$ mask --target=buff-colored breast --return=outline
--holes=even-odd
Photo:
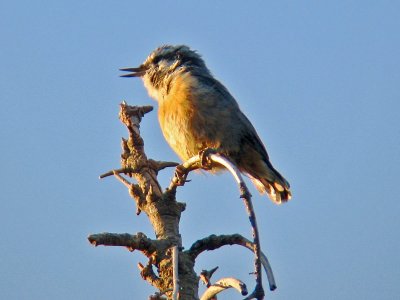
[[[163,135],[169,144],[182,160],[186,160],[199,153],[199,152],[203,147],[201,140],[195,128],[196,118],[199,118],[197,111],[198,109],[196,103],[191,100],[193,91],[196,84],[196,78],[189,76],[177,76],[172,83],[168,94],[164,96],[163,100],[159,102],[159,107],[158,116]]]

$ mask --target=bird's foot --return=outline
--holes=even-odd
[[[211,170],[212,168],[212,161],[209,157],[210,154],[217,154],[218,152],[216,149],[212,148],[207,148],[205,149],[200,151],[198,155],[199,155],[200,161],[200,165],[202,169],[207,170]]]

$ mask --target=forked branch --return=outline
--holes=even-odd
[[[239,245],[244,247],[254,252],[254,243],[250,241],[246,238],[239,234],[234,234],[230,235],[211,235],[205,238],[195,241],[189,249],[184,252],[188,253],[194,259],[204,251],[211,251],[227,245]],[[267,275],[268,282],[271,292],[277,288],[274,276],[269,262],[266,255],[261,251],[260,259],[263,267]]]
[[[101,179],[112,175],[127,187],[130,195],[135,200],[137,207],[137,213],[145,212],[154,228],[156,239],[151,239],[142,233],[138,233],[134,235],[128,234],[103,233],[90,235],[88,239],[93,245],[116,246],[126,247],[130,251],[138,250],[148,257],[148,264],[138,264],[142,277],[160,291],[153,296],[160,300],[165,296],[169,299],[198,299],[198,277],[194,271],[194,265],[197,256],[204,251],[216,249],[225,245],[241,245],[253,251],[255,255],[255,268],[256,286],[254,290],[246,299],[256,299],[260,300],[264,298],[264,291],[262,286],[261,265],[265,267],[271,290],[275,289],[276,285],[266,256],[261,252],[258,229],[249,191],[238,169],[224,157],[209,148],[181,165],[173,162],[165,162],[148,159],[144,151],[144,142],[140,135],[140,121],[145,113],[151,111],[152,107],[134,107],[122,102],[119,118],[126,126],[129,133],[129,139],[122,139],[121,168],[113,170],[101,175]],[[224,165],[231,173],[240,187],[240,196],[243,200],[252,226],[253,238],[252,242],[240,235],[212,235],[195,242],[189,250],[183,251],[179,227],[181,212],[185,210],[185,204],[176,201],[175,197],[177,186],[184,185],[189,172],[199,168],[210,169],[213,164]],[[213,284],[209,282],[207,291],[201,299],[210,299],[219,292],[233,286],[243,295],[247,294],[247,289],[241,281],[233,278],[225,278]],[[175,175],[168,189],[164,193],[158,182],[157,174],[162,168],[177,166]],[[132,183],[127,176],[136,179],[137,183]],[[213,270],[204,275],[211,277]]]
[[[211,149],[207,149],[198,155],[193,157],[176,168],[175,176],[172,180],[168,189],[171,192],[175,193],[177,186],[184,184],[188,173],[192,170],[204,167],[204,168],[208,169],[212,167],[212,163],[223,165],[232,175],[238,184],[240,189],[240,196],[243,200],[248,214],[252,229],[253,237],[253,249],[255,256],[255,268],[256,286],[253,292],[245,299],[263,299],[265,294],[262,286],[261,257],[261,251],[259,233],[254,210],[251,199],[251,195],[242,177],[240,172],[235,165],[231,163],[228,159]],[[205,167],[204,164],[208,164]]]

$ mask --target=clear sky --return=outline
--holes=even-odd
[[[277,207],[251,187],[262,239],[262,247],[269,257],[279,289],[267,293],[267,299],[396,299],[400,292],[399,190],[400,140],[400,1],[251,1],[152,1],[80,1],[2,1],[0,5],[0,98],[1,191],[0,212],[0,299],[146,299],[155,289],[140,279],[136,264],[147,260],[139,253],[132,253],[120,248],[92,247],[86,240],[87,234],[101,232],[143,232],[153,238],[153,232],[144,215],[135,216],[135,207],[124,186],[112,178],[99,180],[97,175],[119,166],[120,138],[127,133],[117,117],[120,101],[125,100],[130,104],[157,104],[147,96],[141,80],[119,78],[118,68],[139,65],[154,48],[165,43],[189,45],[200,52],[214,75],[226,85],[255,126],[266,145],[273,163],[292,184],[293,201]],[[179,191],[177,199],[188,203],[181,224],[184,246],[189,247],[195,240],[212,234],[240,233],[250,238],[251,230],[236,185],[231,177],[191,174],[192,182]],[[214,278],[233,276],[243,279],[251,290],[254,286],[252,253],[238,247],[226,247],[217,251],[202,254],[195,267],[198,271],[220,266]],[[146,116],[141,125],[148,157],[161,160],[178,160],[161,135],[155,111]],[[160,181],[165,188],[174,171],[162,171]],[[242,299],[233,291],[221,295],[220,299]]]

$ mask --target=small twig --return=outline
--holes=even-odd
[[[240,187],[241,193],[241,198],[243,199],[249,218],[252,227],[254,242],[255,264],[256,288],[252,294],[254,294],[255,298],[259,300],[264,298],[264,292],[262,286],[261,259],[261,250],[259,234],[257,225],[255,212],[252,203],[251,199],[251,195],[243,179],[239,170],[228,160],[222,156],[218,154],[210,154],[210,159],[215,162],[219,163],[226,167],[232,174],[236,180]]]
[[[261,264],[262,264],[267,275],[267,278],[269,283],[269,287],[271,291],[274,291],[277,287],[273,273],[270,264],[266,255],[261,251],[261,258],[260,256]]]
[[[147,281],[152,285],[160,290],[162,289],[162,283],[160,278],[155,274],[151,264],[149,263],[148,265],[144,266],[140,263],[138,263],[138,267],[142,278]]]
[[[157,172],[163,169],[170,167],[175,167],[179,165],[179,163],[175,162],[160,161],[156,161],[151,159],[148,159],[149,166],[153,169],[157,171]]]
[[[116,173],[121,174],[121,173],[125,174],[136,173],[134,172],[138,172],[141,170],[137,170],[132,168],[122,168],[118,169],[112,170],[100,175],[99,178],[102,179],[106,177],[114,175]]]
[[[242,295],[246,295],[248,294],[246,285],[241,281],[235,278],[223,278],[218,281],[214,284],[209,287],[204,293],[200,299],[201,300],[208,300],[212,299],[215,295],[227,289],[231,288],[235,288]]]
[[[157,161],[150,159],[148,159],[148,161],[149,167],[158,172],[159,171],[168,167],[175,167],[179,165],[179,163],[175,162]],[[100,175],[99,178],[102,179],[106,177],[111,176],[116,172],[119,174],[123,173],[124,174],[129,174],[136,173],[140,172],[140,169],[126,168],[122,168],[118,169],[112,170]]]
[[[173,300],[177,300],[178,298],[179,287],[178,262],[178,252],[179,254],[178,246],[174,246],[173,248],[172,246],[172,255],[173,273],[173,289],[172,298]]]
[[[120,175],[116,172],[114,170],[114,176],[121,182],[129,189],[131,188],[132,184],[133,183],[131,183],[126,179]]]
[[[211,278],[214,273],[218,268],[218,266],[210,270],[202,270],[200,274],[200,278],[207,287],[210,287],[211,285]]]
[[[122,176],[116,171],[114,171],[113,175],[122,183],[127,187],[132,198],[134,198],[136,203],[136,213],[138,216],[141,212],[141,207],[142,203],[144,200],[144,196],[142,191],[140,187],[130,182]]]

